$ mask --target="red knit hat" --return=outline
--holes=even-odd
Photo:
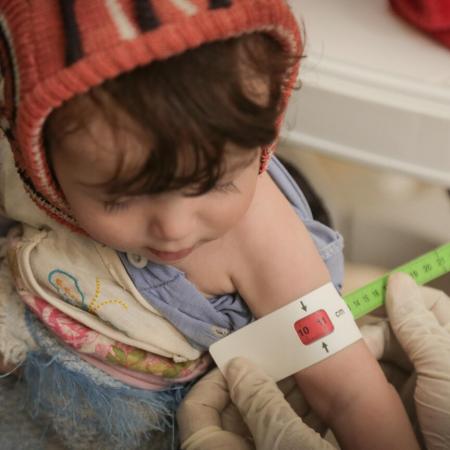
[[[256,31],[268,33],[279,41],[287,52],[297,56],[301,51],[301,41],[298,26],[289,7],[284,0],[0,0],[0,60],[4,81],[4,103],[2,107],[2,127],[10,141],[22,179],[33,200],[50,215],[64,224],[77,227],[62,193],[57,186],[50,172],[42,142],[42,127],[50,112],[64,101],[124,72],[156,60],[164,59],[207,42],[224,39]],[[285,104],[296,79],[298,66],[287,74]],[[262,165],[269,160],[271,149],[264,149]]]

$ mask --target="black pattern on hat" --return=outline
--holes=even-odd
[[[83,49],[78,26],[76,20],[75,12],[74,8],[76,0],[60,0],[60,5],[63,21],[66,39],[66,64],[68,67],[83,57]]]
[[[232,4],[232,0],[209,0],[209,8],[212,9],[217,9],[230,7]]]
[[[10,127],[15,123],[16,116],[17,90],[17,74],[14,66],[13,49],[5,31],[2,21],[0,21],[0,61],[1,75],[4,79],[4,105],[0,105],[1,109],[0,113],[2,116],[0,122],[0,126],[8,138],[12,138]],[[5,108],[7,104],[9,108]]]
[[[140,28],[143,32],[152,30],[158,27],[160,23],[157,17],[150,0],[135,0],[135,13],[137,22]]]

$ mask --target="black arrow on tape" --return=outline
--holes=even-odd
[[[301,301],[301,306],[302,308],[306,313],[307,309],[307,308],[303,302],[304,301]]]
[[[328,347],[326,343],[324,341],[322,344],[322,348],[328,353],[329,353]]]

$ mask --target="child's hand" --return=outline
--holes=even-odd
[[[305,421],[311,422],[311,415],[302,420],[286,401],[282,391],[278,387],[266,374],[247,360],[238,357],[227,365],[226,381],[217,369],[203,378],[189,393],[178,412],[178,420],[183,450],[255,450],[336,450],[333,446],[321,438],[319,434],[307,425]],[[297,401],[296,408],[305,413],[309,409],[300,407]],[[239,410],[230,403],[230,397]],[[243,418],[248,428],[242,423]]]
[[[378,359],[391,361],[405,368],[408,359],[412,362],[417,373],[417,378],[414,396],[417,414],[421,430],[426,442],[428,450],[442,450],[450,448],[450,299],[444,292],[435,289],[420,287],[407,275],[398,273],[390,276],[386,299],[386,306],[392,329],[383,324],[365,327],[362,331],[369,346]]]

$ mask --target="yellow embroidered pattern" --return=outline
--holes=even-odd
[[[88,308],[89,312],[97,314],[100,309],[104,306],[110,304],[118,304],[122,306],[126,310],[128,310],[128,304],[122,300],[118,299],[108,299],[98,302],[99,297],[101,292],[101,286],[100,279],[96,276],[96,286],[94,296],[89,303]]]
[[[63,298],[64,300],[73,305],[81,308],[91,313],[98,315],[99,310],[105,305],[118,304],[126,310],[128,310],[128,304],[124,301],[120,299],[107,299],[99,300],[101,293],[101,280],[96,276],[95,289],[94,295],[89,302],[85,303],[85,297],[80,287],[77,279],[73,275],[61,270],[54,270],[50,272],[48,279],[50,283]]]

